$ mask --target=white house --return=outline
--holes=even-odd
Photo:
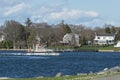
[[[94,44],[101,45],[111,45],[115,44],[115,34],[96,34],[95,38],[94,39]]]
[[[0,35],[0,42],[5,40],[5,36],[4,35]]]
[[[69,33],[65,34],[62,41],[60,41],[60,43],[67,44],[76,45],[74,46],[79,46],[80,44],[79,43],[80,39],[79,35],[72,33]]]
[[[6,32],[5,34],[4,32],[0,30],[0,42],[4,41],[6,36]]]

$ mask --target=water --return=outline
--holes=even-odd
[[[120,53],[109,53],[91,52],[65,52],[60,56],[56,57],[52,57],[48,56],[49,57],[33,56],[0,56],[0,77],[4,77],[21,78],[27,78],[43,76],[54,76],[59,72],[60,72],[64,75],[76,75],[78,73],[89,73],[90,71],[95,72],[97,72],[103,70],[105,68],[111,68],[116,66],[120,66]],[[1,55],[4,52],[0,52]],[[7,51],[6,53],[8,53]]]

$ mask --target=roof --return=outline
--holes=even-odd
[[[63,36],[71,36],[75,35],[76,36],[80,36],[78,34],[72,33],[67,33]]]
[[[115,34],[97,34],[97,36],[115,36]]]

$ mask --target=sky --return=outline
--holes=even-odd
[[[112,24],[110,25],[120,26],[120,9],[119,11],[120,5],[120,0],[0,0],[0,24],[2,25],[7,20],[15,20],[23,24],[25,23],[26,19],[26,18],[30,18],[32,22],[39,23],[43,22],[47,22],[49,24],[59,24],[63,19],[65,23],[69,24],[73,24],[77,25],[82,24],[91,27],[100,27],[106,24]]]

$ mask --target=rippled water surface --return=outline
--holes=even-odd
[[[65,52],[61,54],[63,55],[53,57],[49,56],[16,56],[0,56],[0,77],[4,77],[21,78],[28,78],[32,77],[47,76],[54,76],[59,72],[60,72],[64,75],[76,75],[78,73],[89,73],[90,71],[95,72],[97,72],[103,70],[105,68],[110,68],[116,66],[120,66],[120,53],[109,53],[91,52]],[[10,53],[8,52],[2,51],[0,54],[6,53]],[[12,53],[11,51],[10,54]],[[14,51],[13,53],[15,53]]]

